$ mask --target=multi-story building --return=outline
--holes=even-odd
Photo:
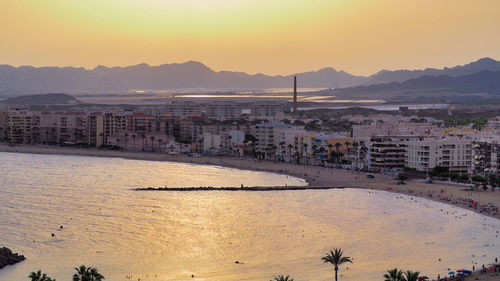
[[[257,143],[255,147],[256,151],[269,154],[269,149],[273,147],[279,148],[280,142],[285,142],[287,141],[286,137],[286,133],[283,131],[291,130],[292,126],[288,124],[278,123],[267,123],[263,124],[259,124],[255,125],[255,136],[257,140]]]
[[[374,136],[370,138],[370,164],[371,168],[383,171],[395,169],[402,170],[405,166],[405,162],[406,146],[409,142],[414,141],[422,140],[424,137],[410,136]]]
[[[33,143],[32,132],[32,113],[26,110],[14,110],[8,112],[6,122],[6,138],[9,142],[18,143]]]
[[[500,173],[500,143],[497,141],[474,141],[472,144],[472,165],[473,173],[481,175],[494,174],[498,176]]]
[[[445,168],[452,172],[465,173],[469,173],[471,169],[472,153],[471,140],[455,138],[445,138],[441,139],[427,138],[422,140],[409,142],[406,143],[406,154],[405,159],[406,167],[415,169],[419,171],[427,171],[437,166]]]
[[[242,111],[241,107],[237,103],[230,101],[215,101],[204,106],[206,116],[211,119],[221,120],[234,119],[241,117]]]

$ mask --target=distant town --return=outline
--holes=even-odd
[[[336,110],[318,110],[297,111],[297,100],[289,102],[267,101],[240,102],[230,101],[211,101],[207,102],[177,101],[155,105],[130,106],[73,104],[69,106],[4,104],[0,112],[0,140],[14,145],[23,144],[76,147],[189,155],[195,157],[203,155],[246,157],[310,165],[328,166],[377,172],[414,171],[464,181],[487,182],[488,177],[496,179],[499,173],[500,157],[499,131],[500,127],[500,116],[494,116],[496,109],[491,109],[488,117],[474,117],[466,118],[453,106],[412,110],[402,105],[397,111],[381,111],[352,107]],[[480,116],[488,116],[488,112],[480,111]]]

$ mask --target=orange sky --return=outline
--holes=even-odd
[[[372,74],[381,69],[440,67],[467,63],[487,56],[500,60],[500,0],[272,0],[66,0],[17,0],[0,2],[0,64],[44,66],[80,66],[92,68],[99,64],[110,66],[125,66],[145,62],[151,65],[197,60],[216,70],[244,71],[249,73],[284,74],[313,70],[329,66],[360,75]]]

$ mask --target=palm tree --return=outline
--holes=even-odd
[[[76,272],[78,272],[73,275],[73,281],[101,281],[105,279],[104,276],[99,273],[96,268],[91,267],[87,267],[83,265],[79,266],[81,267],[75,268]]]
[[[408,270],[405,273],[404,271],[404,275],[402,279],[404,281],[417,281],[420,273],[421,272],[415,271],[416,272]]]
[[[203,137],[199,139],[198,140],[198,153],[201,154],[202,154],[202,150],[203,142],[203,140],[204,142]]]
[[[358,148],[359,146],[358,142],[354,141],[353,141],[352,145],[353,145],[355,156],[355,167],[357,170],[358,166],[359,152]]]
[[[154,143],[155,137],[153,136],[150,137],[151,141],[151,144],[152,152],[154,152]]]
[[[244,150],[243,155],[245,156],[246,155],[247,145],[248,141],[249,143],[248,139],[245,138],[243,142],[244,146]]]
[[[348,141],[347,140],[344,144],[346,145],[347,151],[349,150],[349,146],[352,144]]]
[[[145,148],[145,138],[146,138],[145,134],[141,134],[142,140],[142,148],[143,152]]]
[[[288,276],[280,275],[276,277],[275,277],[271,280],[269,281],[294,281],[294,279],[287,275]]]
[[[397,270],[399,269],[395,268],[391,270],[388,270],[386,274],[384,274],[385,281],[403,281],[403,274],[402,270]]]
[[[322,257],[323,262],[326,263],[330,263],[334,266],[335,276],[335,280],[337,281],[338,279],[337,275],[338,273],[338,267],[344,263],[348,262],[352,263],[352,259],[349,257],[344,257],[341,249],[334,248],[333,250],[329,252],[326,256]]]
[[[332,154],[333,144],[330,143],[327,145],[328,149],[328,154],[330,157],[330,162],[332,162],[332,156],[331,158]]]
[[[132,136],[133,142],[133,146],[135,151],[135,144],[136,134],[133,134]]]
[[[161,146],[162,142],[163,142],[161,138],[157,140],[159,141],[158,142],[159,152],[161,152]]]
[[[127,133],[124,134],[125,140],[126,150],[128,150],[128,138],[129,134]]]
[[[341,146],[343,145],[338,142],[333,146],[335,146],[337,155],[337,164],[339,164],[339,158],[340,160],[339,154],[340,156],[339,150],[340,146]]]
[[[305,153],[305,162],[307,162],[308,152],[308,144],[306,143],[304,144],[303,145]]]
[[[322,146],[319,148],[320,156],[322,163],[324,163],[323,157],[325,150],[326,149]]]
[[[298,165],[300,165],[300,160],[301,156],[300,158],[301,155],[299,151],[296,151],[295,153],[295,157]]]
[[[286,144],[286,142],[285,141],[281,141],[279,144],[279,145],[281,149],[281,161],[284,161],[285,148],[284,148]]]
[[[315,162],[317,146],[318,145],[314,144],[312,146],[312,150],[313,162],[312,164],[314,165],[316,161]]]
[[[368,150],[368,149],[363,143],[361,146],[361,150],[363,153],[363,163],[364,169],[367,165],[366,162],[366,154]]]
[[[289,153],[289,162],[292,163],[292,150],[294,146],[291,144],[288,145]]]
[[[46,275],[47,274],[41,272],[41,270],[36,271],[38,272],[33,272],[27,277],[32,279],[30,280],[33,281],[57,281],[54,279],[52,279]]]

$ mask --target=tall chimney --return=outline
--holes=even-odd
[[[297,113],[297,80],[295,75],[294,78],[294,89],[293,106],[293,113]]]

